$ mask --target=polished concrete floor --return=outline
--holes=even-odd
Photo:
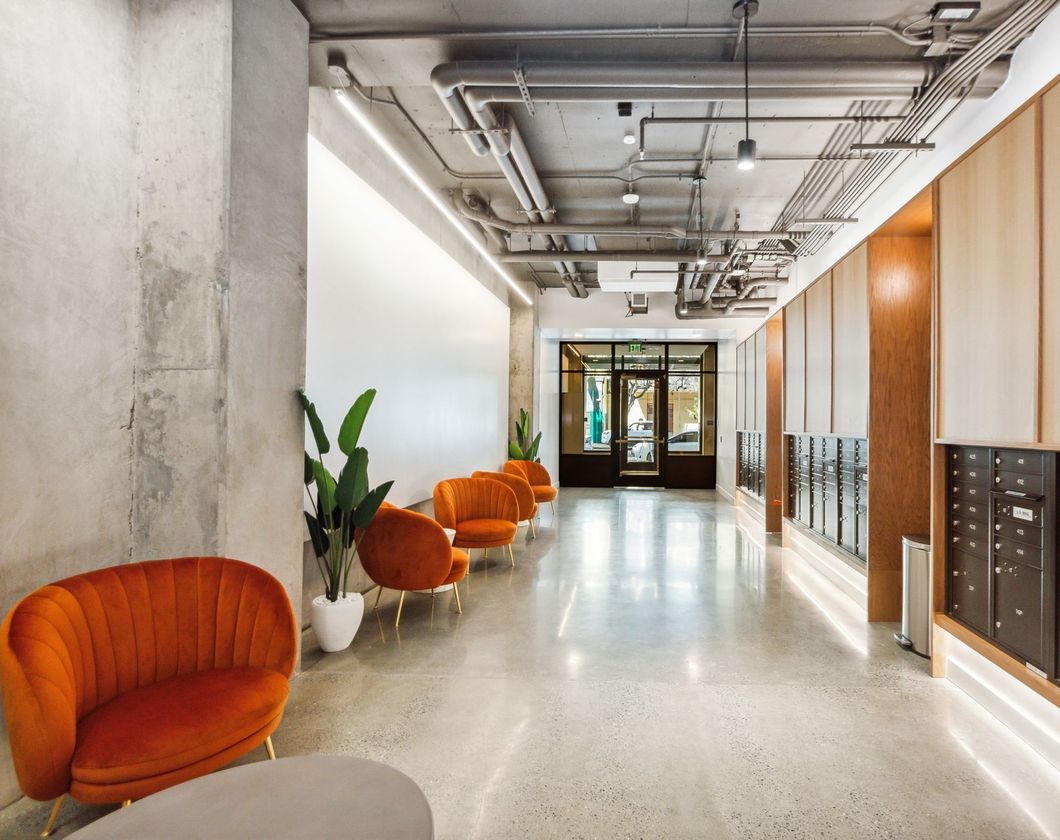
[[[893,625],[866,625],[848,602],[792,553],[762,539],[734,508],[711,492],[562,490],[555,518],[545,507],[535,540],[518,539],[515,569],[495,550],[485,568],[478,553],[462,591],[464,614],[456,615],[449,595],[408,597],[400,631],[393,628],[397,597],[388,593],[347,652],[323,657],[307,638],[303,672],[294,682],[287,717],[274,739],[279,754],[348,753],[392,763],[420,783],[433,805],[438,838],[998,838],[1060,838],[1060,775],[951,684],[929,678],[926,661],[901,651],[892,641]],[[0,814],[0,837],[39,829],[47,806],[23,802]],[[66,806],[64,832],[102,812]]]

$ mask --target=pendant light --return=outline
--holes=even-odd
[[[737,168],[746,171],[754,169],[756,161],[756,141],[749,137],[749,19],[757,13],[759,5],[758,0],[737,0],[733,7],[733,17],[743,22],[744,38],[745,116],[745,138],[739,141],[737,152]]]

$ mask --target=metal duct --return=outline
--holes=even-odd
[[[698,252],[681,250],[669,251],[600,251],[573,250],[564,252],[564,256],[576,261],[595,262],[627,261],[650,262],[688,262],[697,260]],[[549,262],[555,259],[555,252],[540,250],[527,250],[525,251],[513,251],[497,256],[498,261],[504,263]]]
[[[555,223],[550,225],[512,222],[473,211],[469,208],[459,208],[465,216],[475,221],[492,225],[510,234],[547,236],[553,234],[570,235],[627,236],[675,239],[710,239],[759,240],[767,238],[799,238],[803,232],[780,232],[764,230],[689,230],[675,226],[657,226]]]

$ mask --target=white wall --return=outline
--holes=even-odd
[[[736,341],[731,339],[718,342],[717,368],[718,372],[717,399],[717,435],[716,487],[728,493],[731,499],[735,497],[736,483],[736,400],[737,393],[736,370]]]
[[[505,459],[507,434],[509,311],[506,305],[313,137],[309,141],[308,288],[306,389],[333,438],[351,402],[367,387],[379,389],[361,440],[370,452],[372,484],[396,479],[389,501],[404,506],[430,498],[437,480],[499,466]]]
[[[560,409],[559,386],[559,343],[558,339],[544,338],[539,343],[539,375],[537,385],[539,391],[538,428],[542,434],[542,441],[539,451],[539,457],[555,483],[559,484],[559,468],[558,464],[560,435],[559,416]]]

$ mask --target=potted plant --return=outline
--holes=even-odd
[[[515,425],[517,441],[509,443],[509,455],[513,460],[540,461],[537,455],[541,437],[540,431],[531,441],[530,434],[530,416],[524,409],[520,409],[519,418]]]
[[[327,652],[343,650],[352,642],[363,616],[363,598],[360,592],[348,592],[348,581],[359,543],[394,482],[388,481],[373,489],[368,484],[368,452],[357,445],[366,417],[376,394],[375,389],[369,389],[357,398],[341,424],[337,441],[339,449],[348,458],[336,480],[323,464],[323,455],[330,451],[331,445],[313,404],[300,389],[298,395],[308,420],[317,451],[315,459],[306,451],[304,463],[304,482],[313,513],[306,511],[305,516],[319,570],[324,582],[325,594],[313,599],[311,622],[321,648]]]

